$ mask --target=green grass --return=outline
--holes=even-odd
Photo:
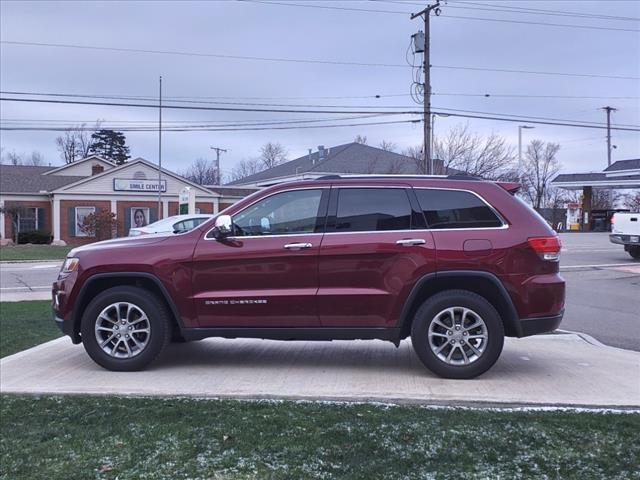
[[[51,301],[23,301],[21,302],[0,302],[0,358],[9,355],[61,336],[61,332],[52,320]]]
[[[68,246],[36,245],[19,245],[17,246],[6,246],[0,247],[0,261],[44,260],[53,260],[64,259],[69,252],[74,247]]]
[[[387,479],[415,478],[452,479],[487,478],[638,479],[640,415],[562,412],[505,412],[456,409],[429,409],[416,406],[395,406],[343,404],[100,397],[29,397],[4,395],[0,407],[0,479],[8,479],[186,479],[299,479],[310,478]]]

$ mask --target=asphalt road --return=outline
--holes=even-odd
[[[635,261],[618,245],[610,244],[607,233],[568,233],[561,235],[563,250],[561,258],[561,272],[567,283],[566,313],[561,328],[588,334],[607,345],[640,351],[640,262]],[[32,298],[49,298],[49,290],[58,273],[62,262],[47,262],[0,265],[0,300],[27,293]]]

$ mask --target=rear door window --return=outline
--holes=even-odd
[[[341,232],[407,230],[411,228],[412,209],[405,189],[399,188],[340,188],[338,192],[337,210],[335,222],[335,232]]]
[[[428,228],[433,229],[487,228],[497,228],[503,226],[503,222],[489,206],[477,196],[470,192],[458,190],[415,189],[416,196],[427,221]]]

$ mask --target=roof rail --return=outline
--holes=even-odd
[[[460,180],[484,181],[482,177],[463,173],[459,173],[457,174],[451,174],[446,177],[447,179]]]
[[[327,175],[319,177],[314,179],[315,181],[324,180],[331,180],[343,178],[339,175],[335,174],[333,175]]]

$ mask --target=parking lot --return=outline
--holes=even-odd
[[[561,271],[567,282],[566,312],[561,328],[587,334],[607,345],[640,351],[640,318],[637,313],[640,308],[640,263],[636,262],[618,245],[610,244],[607,233],[568,233],[560,235],[563,245],[561,261]],[[29,299],[49,299],[51,284],[57,276],[61,261],[49,262],[4,264],[0,266],[0,292],[2,300]]]

